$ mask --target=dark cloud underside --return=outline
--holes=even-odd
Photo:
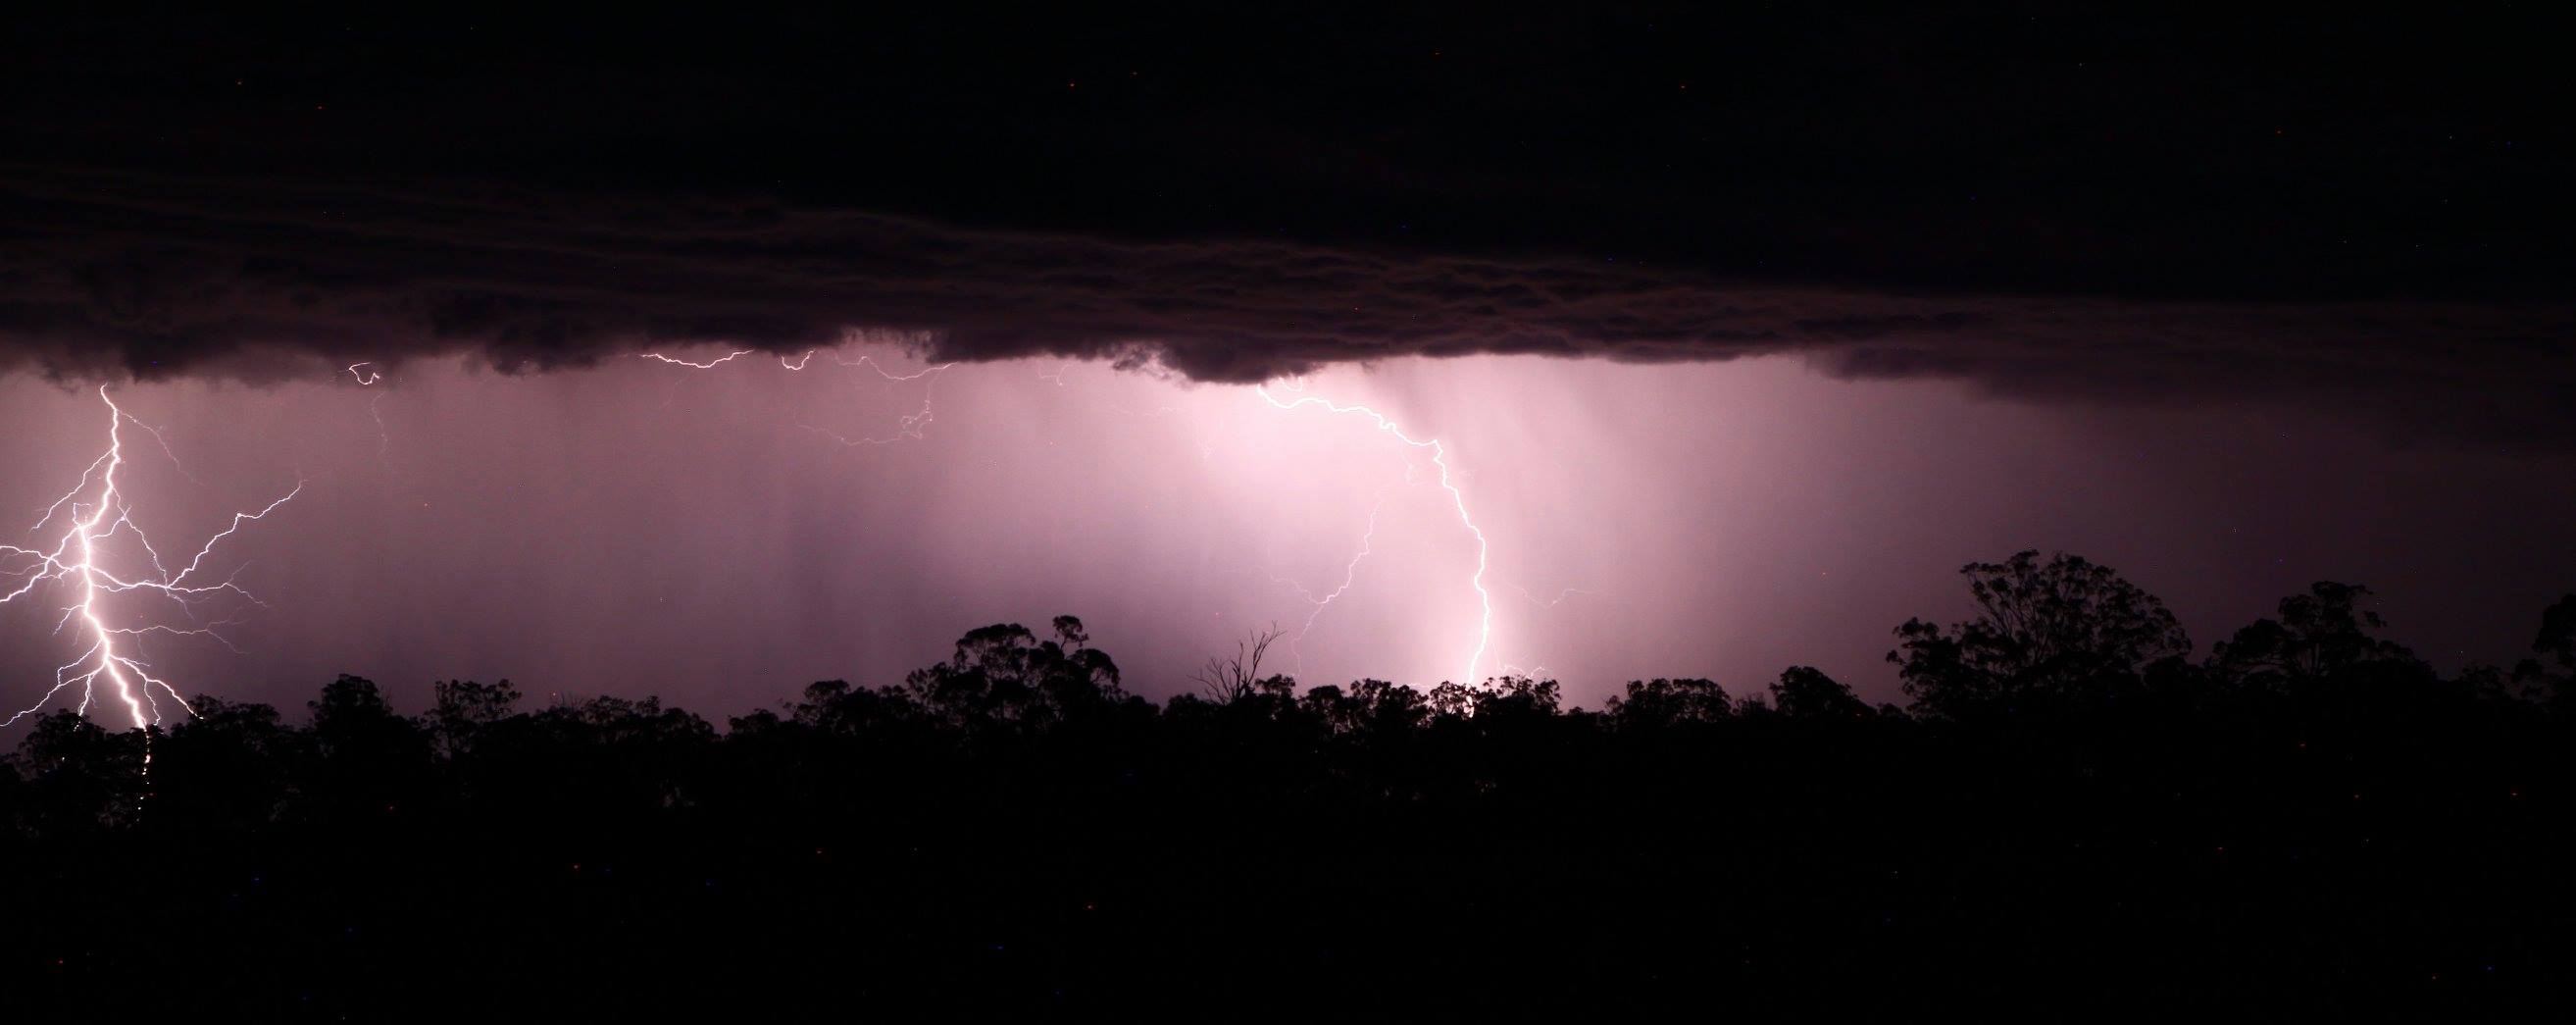
[[[918,220],[754,203],[617,200],[513,190],[416,189],[212,181],[16,168],[0,174],[12,235],[0,273],[0,332],[9,361],[65,376],[277,373],[298,364],[474,353],[507,370],[577,365],[647,346],[708,342],[785,352],[836,341],[855,329],[916,332],[931,356],[965,361],[1051,355],[1158,364],[1199,381],[1248,381],[1389,356],[1515,353],[1664,363],[1794,351],[1838,376],[1963,378],[1997,395],[2038,399],[2175,401],[2292,395],[2342,406],[2401,432],[2545,449],[2576,442],[2576,372],[2566,303],[2218,303],[1884,291],[1743,281],[1617,260],[1469,257],[1247,241],[1147,242],[946,227]]]

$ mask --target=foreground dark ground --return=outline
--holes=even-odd
[[[1123,693],[1113,664],[1067,618],[1048,641],[1015,626],[971,632],[951,660],[881,690],[818,682],[794,705],[713,725],[676,708],[607,698],[524,712],[508,684],[439,683],[427,715],[403,717],[364,679],[330,683],[299,726],[267,707],[198,699],[198,718],[146,735],[103,731],[66,714],[42,721],[0,778],[0,978],[13,1011],[104,1017],[239,1010],[296,1018],[734,1013],[800,1007],[899,1017],[1488,1017],[1516,1013],[1913,1016],[1940,1006],[2112,1018],[2146,1011],[2503,1009],[2563,999],[2576,912],[2576,596],[2546,610],[2532,661],[2444,678],[2379,634],[2364,591],[2323,583],[2197,659],[2154,599],[2078,559],[1969,566],[1981,613],[1958,627],[1904,626],[1896,653],[1913,705],[1870,707],[1811,669],[1729,696],[1705,680],[1642,681],[1602,712],[1560,708],[1554,683],[1516,679],[1424,692],[1372,682],[1304,690],[1242,658],[1212,664],[1199,693],[1156,705]]]

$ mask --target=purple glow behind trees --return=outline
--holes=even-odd
[[[230,628],[243,651],[156,651],[192,688],[279,701],[343,670],[378,677],[404,702],[430,678],[513,678],[534,693],[658,694],[696,708],[766,707],[814,678],[887,682],[939,656],[962,628],[1074,612],[1123,657],[1129,689],[1155,698],[1188,690],[1188,671],[1253,628],[1313,624],[1272,665],[1311,685],[1378,677],[1427,686],[1455,676],[1478,631],[1477,550],[1427,454],[1352,419],[1280,410],[1252,390],[1050,360],[961,365],[937,377],[936,421],[906,431],[932,398],[895,352],[872,352],[886,367],[790,366],[764,356],[699,371],[640,360],[522,377],[416,362],[368,388],[344,379],[254,387],[186,381],[125,386],[119,401],[162,429],[198,481],[140,462],[130,469],[175,529],[259,506],[280,483],[311,477],[293,526],[235,537],[245,582],[275,607]],[[1568,702],[1596,705],[1627,679],[1707,675],[1742,689],[1812,663],[1876,701],[1896,698],[1887,629],[1911,616],[1956,619],[1955,567],[2028,547],[2084,552],[2166,599],[2195,635],[2214,636],[2318,578],[2368,581],[2397,632],[2438,663],[2512,658],[2527,641],[2525,619],[2576,571],[2516,544],[2573,500],[2569,475],[2529,472],[2547,458],[2395,450],[2326,419],[2260,406],[2077,409],[1980,400],[1948,382],[1838,382],[1785,359],[1653,366],[1476,356],[1326,371],[1307,393],[1382,410],[1416,439],[1439,438],[1489,546],[1494,627],[1479,675],[1515,670],[1564,679]],[[6,501],[43,506],[34,489],[95,454],[94,394],[18,377],[7,381]],[[12,679],[57,663],[47,615],[2,622]],[[896,443],[846,448],[821,432]]]

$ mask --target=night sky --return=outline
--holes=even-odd
[[[292,702],[337,671],[375,676],[410,703],[431,678],[511,676],[532,693],[660,695],[716,712],[770,704],[819,677],[888,682],[978,624],[1080,614],[1143,694],[1173,694],[1204,656],[1271,622],[1299,635],[1283,668],[1311,683],[1455,678],[1479,638],[1475,527],[1483,532],[1493,636],[1476,672],[1543,671],[1592,704],[1628,678],[1684,674],[1750,684],[1803,662],[1892,701],[1888,628],[1965,612],[1957,566],[2031,547],[2084,553],[2168,599],[2202,649],[2318,578],[2371,584],[2396,635],[2442,666],[2518,657],[2544,604],[2576,582],[2576,357],[2568,134],[2542,11],[2132,16],[2006,5],[1971,14],[1848,15],[1608,4],[1545,11],[1485,5],[1181,9],[1111,18],[1012,11],[608,19],[448,8],[433,16],[82,15],[18,21],[0,39],[0,495],[31,526],[107,444],[101,386],[158,437],[125,428],[134,518],[178,554],[304,482],[295,499],[218,547],[214,565],[261,600],[205,609],[231,639],[135,637],[182,690]],[[51,634],[66,602],[40,595],[0,609],[0,681],[33,701],[78,643]],[[1362,415],[1282,406],[1306,396],[1371,407],[1451,468]],[[128,595],[115,614],[136,626],[166,611]]]

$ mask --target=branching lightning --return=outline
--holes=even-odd
[[[896,374],[885,369],[870,356],[864,355],[855,360],[836,361],[844,367],[866,366],[890,382],[905,382],[927,378],[957,366],[955,362],[933,365],[909,374]]]
[[[1466,584],[1477,596],[1479,612],[1476,641],[1465,662],[1461,680],[1475,682],[1493,647],[1494,596],[1487,584],[1491,553],[1488,538],[1474,517],[1442,440],[1414,438],[1387,416],[1367,406],[1341,404],[1316,396],[1279,397],[1266,385],[1253,389],[1262,400],[1276,409],[1293,412],[1312,405],[1334,414],[1363,417],[1408,447],[1428,450],[1440,486],[1448,495],[1459,522],[1476,541],[1477,563]],[[889,382],[925,381],[920,409],[899,418],[894,434],[853,437],[803,422],[795,426],[849,447],[884,445],[922,439],[934,416],[935,380],[927,380],[957,365],[949,362],[906,373],[894,373],[868,355],[852,359],[831,358],[842,367],[865,367]],[[1385,499],[1381,490],[1358,549],[1345,566],[1342,581],[1330,591],[1320,594],[1294,581],[1276,577],[1271,579],[1295,590],[1311,607],[1291,644],[1292,652],[1325,610],[1351,590],[1361,563],[1369,557],[1380,510]],[[697,371],[708,371],[759,351],[742,348],[708,359],[689,359],[658,352],[638,353],[638,357]],[[795,357],[778,356],[779,364],[788,371],[803,371],[828,350],[815,348]],[[1060,365],[1051,373],[1038,373],[1040,379],[1064,387],[1066,368]],[[1522,592],[1535,603],[1548,608],[1576,591],[1569,590],[1550,602]],[[1163,407],[1150,413],[1122,412],[1142,416],[1179,412],[1178,407]],[[1202,437],[1200,447],[1203,459],[1212,455],[1211,443]],[[1301,389],[1294,383],[1278,386],[1292,392]],[[1409,464],[1408,477],[1416,472]]]
[[[924,384],[922,404],[919,411],[899,417],[895,434],[884,437],[863,436],[854,438],[815,425],[797,424],[800,428],[826,437],[846,447],[885,445],[907,440],[922,440],[928,425],[933,421],[935,390],[935,380]],[[934,365],[909,373],[896,373],[887,369],[868,354],[854,359],[833,358],[835,363],[844,367],[865,367],[889,382],[899,383],[928,379],[955,366],[954,362]],[[684,359],[659,353],[639,353],[638,357],[695,370],[709,370],[757,350],[733,350],[722,357],[701,361]],[[788,371],[804,371],[823,350],[813,349],[793,359],[778,356],[781,366]]]
[[[1541,609],[1554,609],[1575,595],[1590,595],[1597,592],[1573,587],[1561,588],[1553,598],[1541,599],[1534,593],[1518,584],[1505,581],[1505,585],[1520,594],[1533,605]]]
[[[1476,539],[1478,564],[1468,583],[1479,598],[1480,614],[1477,641],[1467,660],[1460,682],[1473,683],[1478,680],[1477,670],[1492,643],[1493,601],[1485,582],[1490,560],[1490,547],[1484,531],[1475,523],[1462,490],[1456,485],[1443,443],[1439,439],[1417,440],[1406,433],[1391,418],[1367,406],[1339,404],[1317,396],[1301,396],[1286,402],[1271,394],[1266,384],[1253,389],[1262,400],[1279,410],[1292,411],[1308,406],[1318,406],[1332,413],[1367,418],[1375,426],[1410,447],[1430,450],[1432,463],[1438,470],[1438,484],[1449,494],[1461,524]]]
[[[80,688],[79,712],[85,715],[102,688],[125,707],[137,729],[163,721],[158,698],[165,694],[192,715],[193,711],[175,686],[154,674],[140,653],[143,634],[208,637],[231,646],[216,629],[229,621],[208,622],[199,617],[199,602],[226,593],[258,604],[258,600],[230,580],[198,582],[214,549],[250,522],[260,520],[300,494],[305,482],[256,512],[235,512],[226,528],[208,538],[182,568],[173,574],[134,517],[132,506],[116,475],[124,464],[122,427],[129,422],[160,439],[158,432],[123,412],[102,385],[97,392],[110,412],[108,448],[85,469],[77,485],[49,506],[29,532],[39,534],[59,518],[67,525],[49,550],[0,544],[0,558],[23,560],[0,573],[22,576],[15,588],[0,596],[0,605],[27,597],[49,582],[70,594],[56,633],[75,625],[88,642],[78,657],[56,669],[54,685],[41,700],[1,722],[4,726],[41,709],[68,688]],[[196,626],[186,628],[164,624],[114,625],[107,605],[112,596],[139,590],[169,598]],[[113,543],[127,536],[151,566],[151,575],[110,569]]]
[[[1370,555],[1379,515],[1385,503],[1385,489],[1381,489],[1369,512],[1359,547],[1345,566],[1344,579],[1333,590],[1319,597],[1299,582],[1291,578],[1273,575],[1271,580],[1294,590],[1311,605],[1310,611],[1296,633],[1289,637],[1291,653],[1301,674],[1303,670],[1300,642],[1313,628],[1315,623],[1328,606],[1348,592],[1354,584],[1360,564]]]

